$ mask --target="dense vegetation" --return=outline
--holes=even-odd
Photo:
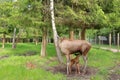
[[[120,30],[120,10],[119,5],[120,7],[120,1],[118,0],[106,0],[108,1],[100,0],[91,0],[87,1],[83,0],[68,0],[70,1],[62,0],[55,0],[54,3],[55,21],[57,29],[58,35],[68,37],[68,35],[70,39],[74,39],[75,38],[80,39],[78,38],[85,39],[87,36],[87,39],[92,39],[99,35],[103,35],[101,36],[108,35],[109,33],[113,33],[113,36],[116,36],[117,32],[118,34]],[[53,42],[53,33],[51,25],[50,2],[49,0],[0,0],[0,40],[3,44],[2,43],[2,48],[4,48],[6,42],[12,42],[12,48],[16,48],[17,47],[17,43],[22,42],[35,42],[37,46],[37,43],[42,41],[41,47],[41,52],[40,52],[42,56],[45,56],[46,52],[46,48],[47,42]],[[114,39],[114,44],[116,41],[114,37]],[[87,28],[87,32],[86,30]]]
[[[53,34],[51,20],[51,16],[50,12],[53,10],[50,10],[50,0],[0,0],[0,66],[0,79],[3,80],[40,80],[66,80],[67,76],[58,71],[58,73],[51,72],[46,70],[46,66],[48,68],[52,66],[53,68],[59,65],[58,61],[56,58],[56,52],[55,48],[53,44]],[[111,33],[115,36],[120,32],[120,1],[118,0],[54,0],[54,11],[55,23],[58,35],[63,37],[64,36],[72,40],[73,39],[91,40],[97,36],[100,35],[105,36]],[[93,72],[95,69],[95,74],[89,76],[89,79],[94,80],[99,80],[110,79],[112,74],[114,75],[112,76],[119,75],[120,75],[119,65],[120,61],[120,54],[102,50],[97,47],[101,46],[95,45],[91,50],[88,55],[89,56],[88,63],[88,69],[93,69]],[[83,65],[83,61],[84,60],[80,59],[81,65]],[[113,68],[117,66],[119,66],[115,70]],[[119,44],[117,48],[119,49]],[[65,59],[63,58],[63,59],[65,63]],[[32,64],[34,66],[31,68]],[[30,64],[31,66],[28,65]]]
[[[76,33],[75,33],[78,37],[79,33],[79,32],[81,28],[82,34],[81,36],[84,40],[85,29],[95,29],[95,32],[94,30],[90,31],[93,32],[93,36],[95,33],[103,35],[113,32],[113,31],[118,32],[120,31],[120,10],[119,8],[120,4],[119,0],[106,0],[108,1],[100,0],[91,0],[87,1],[83,0],[68,0],[70,1],[62,0],[55,0],[54,5],[55,3],[55,14],[56,24],[59,35],[64,36],[69,36],[65,34],[69,34],[69,31],[74,31],[74,29]],[[50,6],[50,1],[48,0],[6,0],[0,0],[1,4],[0,5],[0,28],[1,38],[4,33],[9,39],[13,35],[15,27],[17,29],[15,33],[16,35],[17,36],[21,38],[34,38],[34,40],[36,40],[43,36],[42,33],[45,34],[47,34],[47,32],[50,39],[52,36],[51,24],[50,17],[50,9],[49,4]]]

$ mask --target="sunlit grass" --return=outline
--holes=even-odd
[[[119,53],[115,53],[108,51],[100,49],[96,49],[92,48],[88,54],[88,66],[91,67],[92,67],[98,70],[96,74],[97,75],[91,76],[91,80],[106,80],[108,76],[109,72],[109,69],[115,66],[116,66],[116,62],[119,63],[120,63],[120,54]],[[82,65],[84,64],[83,60],[84,59],[80,58],[80,61]]]
[[[109,66],[110,67],[114,65],[114,62],[115,54],[111,53],[113,52],[103,50],[101,49],[91,49],[90,53],[88,54],[88,58],[89,64],[88,65],[90,66],[102,68],[103,67],[108,67]]]
[[[12,43],[7,43],[6,45],[5,43],[5,48],[0,48],[0,55],[19,55],[24,54],[31,51],[36,53],[36,54],[40,55],[41,45],[42,44],[35,45],[35,43],[18,43],[16,48],[14,49],[12,49]],[[49,44],[47,47],[47,52],[46,50],[47,54],[45,55],[50,56],[55,56],[56,54],[54,53],[56,53],[53,45],[55,44]],[[0,44],[1,46],[1,42]]]
[[[9,55],[18,55],[22,53],[24,53],[28,51],[34,51],[38,52],[38,49],[40,52],[40,45],[37,45],[37,46],[33,44],[30,44],[20,43],[16,45],[18,46],[14,49],[12,49],[12,44],[6,44],[4,49],[2,49],[0,48],[2,50],[0,54],[0,55],[4,54]]]
[[[92,76],[90,80],[105,80],[103,76],[99,75],[96,75]]]
[[[110,45],[108,44],[99,44],[101,45],[97,44],[92,45],[97,48],[102,47],[110,48]],[[116,49],[118,49],[118,46],[117,45],[113,45],[112,43],[111,48]],[[120,50],[120,47],[119,48]]]
[[[66,76],[64,76],[61,74],[54,74],[43,69],[43,67],[42,69],[40,65],[42,65],[48,60],[46,59],[41,57],[36,55],[37,56],[27,56],[29,57],[19,56],[20,57],[16,56],[12,56],[6,59],[0,60],[0,66],[1,64],[0,69],[0,79],[3,80],[59,80],[65,77]],[[26,65],[28,62],[33,62],[36,67],[32,69],[28,69]]]
[[[45,63],[50,61],[48,60],[56,57],[56,54],[54,44],[48,44],[47,47],[47,56],[45,57],[40,57],[40,54],[41,44],[36,45],[33,43],[19,43],[16,49],[12,49],[11,47],[13,46],[10,44],[6,44],[4,49],[2,48],[0,48],[0,54],[1,56],[5,55],[9,55],[9,57],[5,58],[0,60],[0,79],[3,80],[66,80],[65,76],[63,74],[57,73],[59,74],[54,74],[45,70],[41,66],[45,65],[48,66],[54,66],[58,65],[58,61],[53,61],[48,64]],[[109,69],[116,65],[116,63],[120,63],[120,54],[118,53],[113,53],[109,51],[104,51],[106,50],[92,48],[88,54],[88,67],[92,67],[96,69],[97,69],[97,73],[93,76],[91,76],[90,80],[102,80],[107,79],[109,71]],[[36,55],[30,56],[20,56],[18,55],[23,54],[30,51],[35,51],[36,53]],[[37,66],[33,69],[28,69],[26,66],[26,64],[29,62],[31,62],[35,64]],[[84,63],[82,58],[80,56],[80,64],[83,65]],[[120,71],[115,72],[118,74],[120,74]],[[64,58],[65,60],[65,55]]]
[[[16,49],[12,49],[12,44],[6,44],[4,49],[2,48],[0,48],[1,52],[0,53],[1,56],[8,55],[10,56],[0,60],[0,79],[3,80],[60,80],[64,78],[65,80],[65,76],[62,74],[54,74],[50,72],[47,71],[40,66],[52,66],[57,64],[59,62],[55,61],[53,63],[47,64],[46,65],[47,60],[48,62],[51,56],[51,58],[56,56],[55,51],[53,44],[49,44],[47,47],[47,57],[43,58],[45,57],[40,57],[40,54],[41,44],[36,45],[33,43],[20,43],[18,44],[17,45]],[[30,52],[31,51],[36,52],[36,55],[30,56],[20,56],[18,55],[24,54],[28,52]],[[35,65],[35,68],[33,69],[28,69],[26,65],[28,63],[31,62]]]

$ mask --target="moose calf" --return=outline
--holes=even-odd
[[[80,54],[76,55],[76,57],[72,59],[71,59],[71,61],[70,61],[70,69],[72,69],[72,66],[75,65],[76,68],[76,72],[77,74],[80,74],[80,64],[79,64],[79,57],[80,57]],[[71,71],[71,70],[70,70]]]

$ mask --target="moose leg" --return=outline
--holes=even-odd
[[[74,63],[74,62],[71,61],[70,64],[70,72],[71,74],[72,67]]]
[[[71,72],[70,65],[70,55],[66,55],[67,63],[67,74],[68,76]]]
[[[79,63],[75,65],[77,65],[77,73],[80,74],[80,64]]]
[[[84,56],[83,54],[83,59],[85,64],[84,65],[83,72],[84,74],[87,66],[87,56]]]
[[[85,52],[84,50],[82,57],[83,55],[83,59],[85,64],[83,70],[83,72],[84,74],[87,66],[87,54],[90,49],[90,47],[88,48],[86,48]]]
[[[76,73],[79,74],[80,74],[80,66],[78,62],[76,65]]]

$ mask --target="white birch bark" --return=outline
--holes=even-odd
[[[57,54],[59,62],[62,63],[63,63],[63,60],[61,55],[60,50],[58,46],[57,31],[56,30],[55,24],[54,11],[54,0],[50,0],[50,5],[51,17],[52,26],[54,39],[54,42]]]

